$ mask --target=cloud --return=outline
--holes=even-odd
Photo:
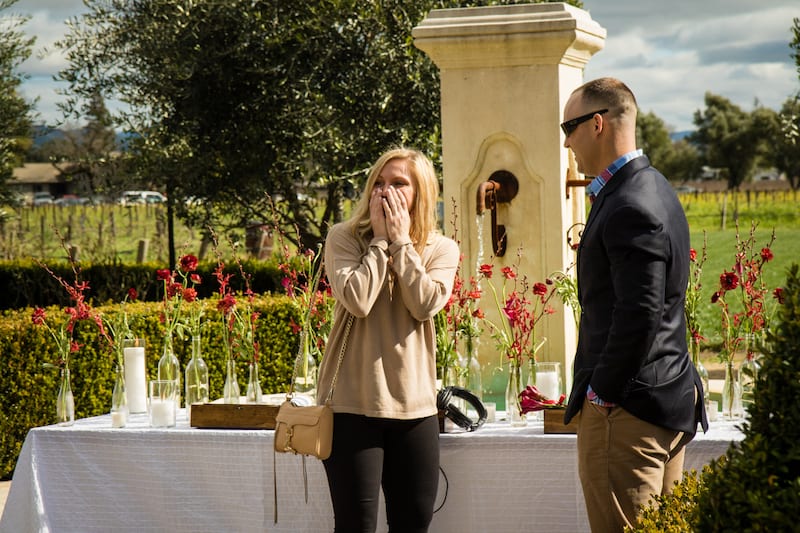
[[[704,93],[711,92],[725,97],[746,110],[752,110],[754,101],[776,110],[800,88],[790,49],[792,18],[800,15],[796,0],[772,0],[768,3],[756,3],[749,0],[675,0],[669,3],[653,0],[584,0],[584,5],[596,21],[608,31],[605,48],[590,60],[585,70],[585,79],[591,79],[602,76],[613,76],[623,80],[633,89],[644,112],[652,111],[669,126],[678,131],[694,128],[693,117],[695,111],[704,108]]]
[[[695,111],[704,107],[705,92],[722,95],[748,111],[755,101],[776,110],[800,88],[797,71],[788,45],[792,38],[792,18],[800,16],[799,0],[669,0],[583,0],[584,8],[608,32],[604,49],[591,58],[584,72],[585,80],[606,76],[619,77],[633,89],[643,111],[652,111],[676,131],[694,128],[692,118]],[[32,17],[26,26],[28,33],[38,36],[35,55],[22,66],[22,71],[32,75],[21,90],[26,97],[39,96],[38,109],[49,121],[56,117],[55,102],[61,100],[50,78],[66,66],[66,59],[51,46],[66,31],[65,20],[87,11],[81,0],[20,0],[10,9],[15,13],[27,13]]]

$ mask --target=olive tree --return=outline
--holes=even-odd
[[[140,173],[156,177],[168,194],[168,210],[198,225],[219,224],[223,214],[237,213],[234,225],[241,226],[251,220],[274,221],[284,228],[297,228],[297,241],[308,247],[324,236],[326,226],[342,218],[341,196],[360,187],[369,164],[386,148],[394,144],[412,145],[428,152],[436,161],[440,150],[439,82],[436,67],[413,43],[411,31],[432,9],[517,2],[505,1],[461,2],[453,0],[311,0],[290,3],[283,0],[228,0],[224,2],[196,0],[86,0],[87,13],[70,20],[66,37],[59,43],[70,64],[58,76],[67,83],[65,114],[78,113],[80,101],[96,94],[121,103],[113,112],[115,123],[136,135],[130,155]]]
[[[759,107],[751,113],[746,112],[726,98],[706,92],[705,99],[706,110],[697,110],[694,115],[694,123],[698,128],[689,138],[699,146],[704,162],[709,166],[726,169],[728,178],[728,189],[738,189],[742,183],[750,179],[760,159],[766,156],[768,150],[766,133],[770,128],[769,123],[774,117],[774,111]]]
[[[9,9],[17,0],[0,0],[0,66],[0,204],[11,203],[15,200],[6,183],[13,177],[13,168],[21,164],[23,155],[30,144],[31,131],[30,114],[32,110],[32,103],[27,102],[19,93],[19,87],[25,77],[17,71],[20,64],[30,56],[34,40],[25,36],[21,29],[27,18],[9,14]]]

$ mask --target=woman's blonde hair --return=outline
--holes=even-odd
[[[409,171],[415,190],[413,203],[409,210],[411,218],[410,238],[417,252],[421,253],[425,246],[431,233],[437,231],[436,208],[439,191],[439,186],[436,174],[432,163],[427,156],[418,150],[401,147],[396,147],[388,150],[382,154],[370,169],[363,193],[350,220],[351,230],[361,243],[363,248],[366,249],[373,235],[370,219],[369,201],[376,181],[385,165],[390,161],[400,159],[408,162]]]

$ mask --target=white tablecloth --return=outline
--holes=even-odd
[[[332,530],[332,512],[324,469],[318,460],[308,459],[309,502],[305,504],[300,458],[280,453],[277,458],[279,523],[273,525],[273,431],[190,429],[185,412],[180,412],[176,429],[150,429],[145,415],[133,415],[126,429],[112,429],[109,415],[79,420],[71,427],[46,426],[32,429],[27,436],[19,457],[0,526],[1,533],[54,532],[207,532],[211,533],[273,531],[321,533]],[[504,423],[488,424],[474,433],[454,433],[441,435],[441,463],[449,485],[441,478],[437,505],[444,502],[442,509],[433,516],[432,533],[570,532],[589,531],[577,472],[574,435],[543,435],[540,421],[525,428],[509,428]],[[698,468],[725,452],[730,442],[743,438],[732,423],[715,422],[708,434],[700,434],[687,446],[686,469]],[[379,523],[385,523],[383,509]]]

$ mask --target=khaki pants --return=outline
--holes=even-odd
[[[668,493],[682,477],[686,439],[684,433],[665,429],[641,420],[619,407],[605,408],[584,400],[577,432],[578,467],[592,533],[611,533],[622,532],[625,526],[634,524],[640,507],[646,505],[654,494]]]

